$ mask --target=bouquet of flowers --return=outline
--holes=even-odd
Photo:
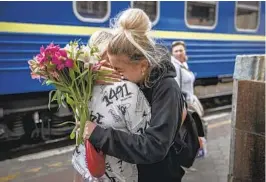
[[[28,62],[31,70],[31,74],[32,78],[42,80],[44,84],[48,85],[52,84],[56,89],[50,92],[49,97],[49,104],[55,100],[58,102],[59,106],[68,104],[71,107],[75,117],[76,122],[76,126],[70,135],[70,139],[74,139],[76,136],[76,144],[77,146],[83,142],[82,137],[86,121],[90,120],[90,114],[88,106],[89,101],[92,95],[93,86],[96,80],[104,80],[109,78],[105,76],[112,73],[110,70],[100,69],[101,67],[99,51],[97,47],[90,47],[87,45],[83,45],[78,41],[72,41],[63,48],[52,43],[45,48],[42,46],[40,49],[40,53]],[[105,164],[103,155],[95,151],[94,147],[86,140],[85,144],[86,150],[86,156],[88,167],[92,175],[98,176],[105,172]],[[76,129],[79,124],[79,132],[76,132]],[[98,166],[90,169],[90,166]]]

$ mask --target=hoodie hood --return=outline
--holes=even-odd
[[[165,50],[165,53],[163,57],[162,55],[162,61],[161,59],[160,65],[156,66],[153,68],[152,68],[150,73],[149,82],[155,84],[163,79],[168,77],[172,77],[175,78],[176,76],[176,70],[174,66],[171,61],[171,56],[168,50]]]

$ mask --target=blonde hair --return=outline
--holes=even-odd
[[[115,55],[119,55],[123,54],[129,56],[130,60],[134,62],[138,62],[145,57],[148,61],[151,68],[149,75],[151,72],[152,68],[159,66],[163,66],[159,63],[163,60],[162,57],[167,53],[161,49],[157,46],[155,41],[148,35],[152,28],[152,24],[148,16],[143,10],[135,8],[129,8],[118,15],[111,24],[114,29],[114,36],[109,43],[108,48],[108,53]]]
[[[100,30],[95,32],[91,35],[91,36],[89,40],[88,44],[90,47],[94,46],[98,47],[98,48],[100,52],[101,57],[107,49],[109,43],[113,36],[112,32],[108,30]]]

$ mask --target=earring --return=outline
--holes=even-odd
[[[124,80],[125,78],[123,74],[121,73],[119,73],[121,77],[121,80]]]
[[[141,72],[143,77],[145,75],[145,71],[143,70]]]

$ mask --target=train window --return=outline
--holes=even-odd
[[[188,27],[193,28],[214,29],[217,23],[218,3],[219,2],[211,1],[189,1],[185,2],[185,21]]]
[[[236,3],[236,8],[235,19],[236,29],[240,31],[256,31],[257,27],[258,29],[259,21],[259,17],[260,3],[257,1],[239,1],[237,2]]]
[[[131,3],[131,7],[136,8],[142,9],[149,17],[152,23],[155,24],[158,22],[160,14],[160,9],[159,5],[160,6],[158,1],[132,1]]]
[[[74,13],[79,20],[86,22],[103,22],[107,20],[110,15],[110,1],[74,1],[73,4],[73,9]]]

